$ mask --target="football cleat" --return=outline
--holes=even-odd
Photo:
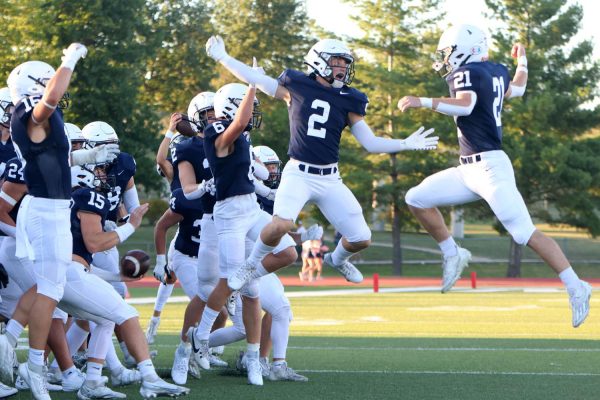
[[[230,316],[235,316],[236,310],[236,301],[238,293],[238,291],[233,291],[229,297],[227,298],[226,307],[227,311]]]
[[[261,367],[263,377],[268,377],[270,374],[270,365],[267,357],[260,357],[259,360]]]
[[[308,378],[295,372],[293,369],[287,366],[287,362],[276,364],[272,364],[270,369],[270,373],[268,379],[272,381],[279,381],[283,380],[287,381],[306,382],[308,381]]]
[[[86,379],[86,375],[76,368],[72,373],[70,373],[67,377],[62,379],[61,387],[63,391],[68,392],[73,392],[77,391],[81,388],[84,383]],[[47,376],[50,374],[48,372]]]
[[[154,343],[158,328],[160,324],[160,317],[151,317],[148,323],[147,329],[146,332],[146,338],[149,345]]]
[[[171,376],[174,382],[179,385],[182,385],[186,383],[188,374],[191,354],[191,346],[183,346],[180,344],[176,349],[174,357],[173,365],[171,371]]]
[[[468,264],[471,259],[471,253],[466,249],[458,247],[457,250],[457,255],[450,257],[445,257],[443,261],[443,279],[441,292],[445,293],[449,291],[460,277],[464,269],[468,267]]]
[[[13,388],[3,384],[0,381],[0,399],[4,399],[9,397],[12,396],[18,392],[17,388]]]
[[[140,388],[140,393],[144,399],[154,398],[159,397],[176,397],[186,395],[190,392],[190,389],[176,385],[170,384],[159,378],[158,377],[155,381],[144,380]]]
[[[195,337],[196,328],[190,328],[187,334],[189,343],[191,343],[192,347],[192,356],[200,368],[206,370],[210,370],[209,351],[208,340],[197,340]]]
[[[47,385],[42,367],[39,367],[41,372],[35,372],[30,369],[27,362],[20,365],[18,371],[21,380],[15,382],[19,390],[30,390],[34,399],[39,400],[52,400],[49,394]]]
[[[209,362],[211,367],[215,367],[226,368],[228,367],[228,363],[215,354],[210,354],[209,357]]]
[[[581,280],[579,286],[571,290],[568,290],[570,304],[572,311],[572,325],[575,329],[583,323],[589,314],[590,300],[592,289],[588,283]]]
[[[236,370],[239,372],[245,372],[246,370],[245,359],[244,354],[245,356],[245,352],[242,350],[240,350],[236,359]]]
[[[228,279],[227,283],[230,288],[235,291],[239,290],[251,280],[256,277],[256,266],[246,259],[246,262],[231,275]]]
[[[248,384],[252,385],[263,386],[263,380],[262,369],[259,360],[258,353],[253,356],[249,356],[247,352],[244,357],[245,359],[245,363],[247,370]]]
[[[77,393],[77,398],[81,400],[104,399],[123,399],[127,397],[124,393],[116,392],[106,387],[104,381],[86,381],[82,386]]]
[[[60,385],[62,384],[62,374],[59,367],[49,367],[46,375],[48,383]]]
[[[326,253],[323,258],[324,263],[335,269],[343,275],[347,281],[354,283],[359,283],[363,281],[363,275],[353,264],[348,261],[346,261],[340,265],[334,265],[332,259],[331,253]]]
[[[110,382],[111,380],[111,385],[116,387],[121,386],[125,386],[136,383],[141,382],[142,378],[140,371],[133,369],[122,368],[120,371],[115,374],[111,373]]]
[[[219,346],[213,347],[211,349],[211,353],[219,356],[223,355],[225,348],[225,346],[223,345]]]
[[[87,350],[77,351],[72,357],[73,362],[77,368],[81,370],[82,369],[84,368],[87,362]]]
[[[13,348],[5,334],[0,334],[0,381],[9,383],[13,383],[13,367],[15,356],[15,352]]]
[[[193,357],[190,357],[189,361],[188,370],[189,375],[190,375],[196,379],[201,379],[201,375],[200,368]]]

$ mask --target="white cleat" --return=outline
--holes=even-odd
[[[192,349],[191,351],[191,346],[181,346],[181,343],[176,349],[174,357],[173,365],[171,371],[171,376],[174,382],[179,385],[184,385],[187,381],[190,360]]]
[[[211,351],[209,357],[209,362],[211,367],[215,367],[226,368],[228,367],[228,363],[220,358],[219,356],[215,354]]]
[[[235,291],[239,290],[250,281],[254,278],[256,278],[256,266],[247,259],[244,264],[239,268],[229,277],[227,282],[229,287],[230,288]]]
[[[589,314],[590,300],[592,289],[591,287],[586,281],[580,281],[580,285],[576,288],[572,290],[568,290],[570,304],[572,311],[572,325],[575,329],[583,323]]]
[[[77,368],[74,372],[70,373],[67,377],[62,379],[61,385],[63,391],[68,392],[75,392],[79,390],[84,383],[86,379],[86,375],[79,370]],[[50,374],[48,372],[47,376]]]
[[[196,379],[201,379],[201,375],[200,368],[192,356],[189,360],[188,371],[189,375],[190,375]]]
[[[236,300],[239,292],[237,291],[233,291],[229,297],[227,298],[226,307],[227,311],[230,316],[235,316],[236,310]]]
[[[126,368],[132,369],[137,367],[137,362],[134,357],[129,354],[128,355],[124,355],[123,360],[124,360],[124,364]]]
[[[238,356],[236,360],[236,370],[239,372],[245,372],[246,370],[246,366],[245,361],[246,363],[246,358],[244,357],[245,353],[243,350],[240,350],[238,354]]]
[[[125,399],[126,395],[124,393],[116,392],[106,387],[104,381],[86,381],[82,386],[77,393],[77,398],[80,400],[105,399]]]
[[[154,343],[158,328],[160,324],[160,317],[151,317],[150,321],[149,319],[148,325],[146,331],[146,338],[149,345]]]
[[[326,253],[323,258],[324,263],[335,269],[343,275],[347,281],[354,283],[359,283],[363,281],[363,275],[353,264],[348,261],[346,261],[340,265],[334,265],[332,260],[331,253]]]
[[[218,346],[211,348],[211,353],[219,356],[223,355],[225,348],[225,346],[223,345],[219,346]]]
[[[468,267],[468,264],[471,259],[471,253],[466,249],[458,247],[457,250],[457,255],[450,257],[445,257],[443,261],[443,279],[441,292],[445,293],[449,291],[460,277],[464,269]]]
[[[0,399],[4,399],[9,397],[12,396],[18,392],[17,388],[13,388],[3,384],[0,381]]]
[[[210,370],[209,351],[208,340],[197,340],[195,337],[196,328],[190,328],[187,334],[188,338],[188,342],[191,343],[192,352],[192,356],[199,367],[205,370]]]
[[[248,356],[248,352],[244,357],[245,359],[245,363],[247,370],[248,384],[252,385],[263,386],[263,380],[262,369],[260,364],[258,354],[254,357]]]
[[[268,379],[272,381],[283,381],[308,382],[308,378],[295,372],[293,369],[287,366],[287,362],[283,362],[282,364],[272,364],[270,369],[270,373]]]
[[[143,380],[140,390],[140,393],[144,399],[154,398],[159,397],[176,397],[186,395],[190,392],[190,389],[176,385],[170,384],[159,378],[153,381]]]
[[[114,374],[111,371],[111,378],[110,376],[111,385],[117,387],[121,386],[125,386],[141,382],[142,378],[140,371],[133,369],[122,368],[118,373]]]
[[[5,334],[0,334],[0,381],[9,383],[13,383],[13,368],[15,356],[15,352],[14,349],[9,342]]]
[[[62,374],[59,368],[57,367],[49,367],[47,372],[46,374],[47,382],[51,384],[55,384],[60,385],[62,384]]]
[[[263,377],[268,377],[270,374],[270,365],[267,357],[260,357],[259,360]]]
[[[33,398],[37,400],[51,400],[48,390],[47,384],[44,375],[41,365],[40,368],[40,372],[35,372],[30,369],[27,362],[20,365],[18,371],[19,375],[23,381],[26,385],[31,391]]]

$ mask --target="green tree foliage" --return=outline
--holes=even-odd
[[[402,114],[397,110],[396,103],[403,95],[442,91],[444,82],[435,75],[430,67],[430,55],[434,51],[438,33],[435,29],[434,20],[440,17],[436,9],[439,1],[361,0],[348,0],[357,10],[355,18],[364,34],[359,39],[353,40],[352,44],[360,58],[357,67],[355,87],[366,92],[370,101],[366,119],[376,135],[403,139],[420,126],[435,127],[442,140],[455,137],[449,121],[439,119],[431,119],[424,111]],[[444,151],[432,152],[406,152],[390,155],[366,154],[354,140],[346,138],[343,143],[343,154],[361,162],[355,161],[350,175],[357,180],[348,182],[365,208],[369,210],[375,181],[377,205],[387,210],[388,220],[392,221],[394,249],[394,273],[401,274],[402,259],[400,244],[400,230],[410,226],[416,226],[415,221],[403,202],[406,191],[432,172],[440,169],[447,164],[447,156]]]

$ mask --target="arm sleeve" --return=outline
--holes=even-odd
[[[123,198],[124,204],[126,209],[129,214],[138,207],[140,206],[140,204],[138,194],[135,185],[133,187],[125,191]]]
[[[351,127],[351,131],[358,141],[368,152],[375,153],[395,153],[401,151],[406,150],[405,140],[384,138],[375,136],[370,128],[362,118],[360,121],[356,123]]]
[[[262,164],[258,162],[254,161],[252,165],[253,167],[253,174],[256,178],[261,180],[265,180],[269,178],[269,172],[267,168]]]
[[[512,83],[509,86],[511,90],[509,97],[508,95],[508,98],[520,97],[524,95],[526,89],[526,85],[522,86],[517,86]]]
[[[467,116],[471,114],[474,108],[477,101],[477,96],[476,92],[472,91],[462,91],[471,93],[471,100],[470,104],[466,106],[462,106],[445,103],[444,104],[443,99],[439,99],[438,105],[433,109],[436,111],[443,114],[451,116]]]
[[[248,66],[232,57],[229,56],[220,61],[229,71],[239,79],[249,84],[255,84],[257,88],[269,96],[274,97],[276,93],[278,86],[277,80],[261,73]]]
[[[271,190],[271,189],[266,186],[261,182],[259,182],[255,180],[256,181],[253,181],[255,189],[255,193],[259,195],[264,197],[268,196]]]

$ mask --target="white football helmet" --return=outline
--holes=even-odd
[[[253,152],[254,156],[258,158],[267,168],[271,165],[276,165],[276,169],[274,170],[269,169],[269,175],[268,179],[262,182],[268,187],[271,188],[278,188],[281,178],[281,162],[279,158],[274,150],[267,146],[257,146],[253,148]]]
[[[119,144],[119,139],[114,129],[108,123],[101,121],[95,121],[86,125],[82,130],[83,135],[87,141],[87,145],[90,149],[98,145],[106,144],[110,143]]]
[[[323,39],[313,45],[304,58],[304,62],[308,67],[309,73],[314,72],[331,83],[333,87],[340,88],[346,85],[350,85],[354,76],[354,58],[349,49],[342,41],[334,39]],[[345,59],[348,63],[344,77],[341,80],[333,76],[333,71],[329,64],[330,57],[340,57]]]
[[[0,89],[0,125],[1,125],[7,128],[9,127],[12,113],[11,107],[13,106],[9,88],[5,87]]]
[[[94,172],[85,166],[81,165],[75,165],[71,167],[71,186],[74,187],[91,188],[95,188],[95,182],[96,178]]]
[[[196,132],[201,132],[209,123],[206,112],[214,108],[214,99],[215,93],[207,91],[198,94],[191,100],[187,112],[188,117],[193,122],[192,127]]]
[[[248,89],[248,86],[238,83],[230,83],[220,88],[216,93],[214,97],[214,104],[215,114],[217,118],[225,118],[231,121],[233,120],[240,105]],[[260,104],[257,98],[255,98],[251,121],[250,121],[246,130],[249,131],[254,128],[259,128],[262,121],[262,115],[258,110]]]
[[[25,97],[32,96],[41,96],[44,92],[47,84],[54,75],[55,71],[53,67],[46,63],[41,61],[29,61],[21,64],[12,70],[7,80],[7,84],[9,88],[12,101],[15,105]]]
[[[467,63],[484,61],[488,59],[488,49],[487,37],[484,31],[473,25],[462,24],[464,25],[452,26],[445,31],[440,38],[436,52],[439,59],[431,66],[434,70],[440,73],[443,77],[449,74],[454,70]]]
[[[70,123],[64,123],[64,128],[67,135],[71,144],[80,143],[84,143],[87,141],[81,130],[77,125]]]

